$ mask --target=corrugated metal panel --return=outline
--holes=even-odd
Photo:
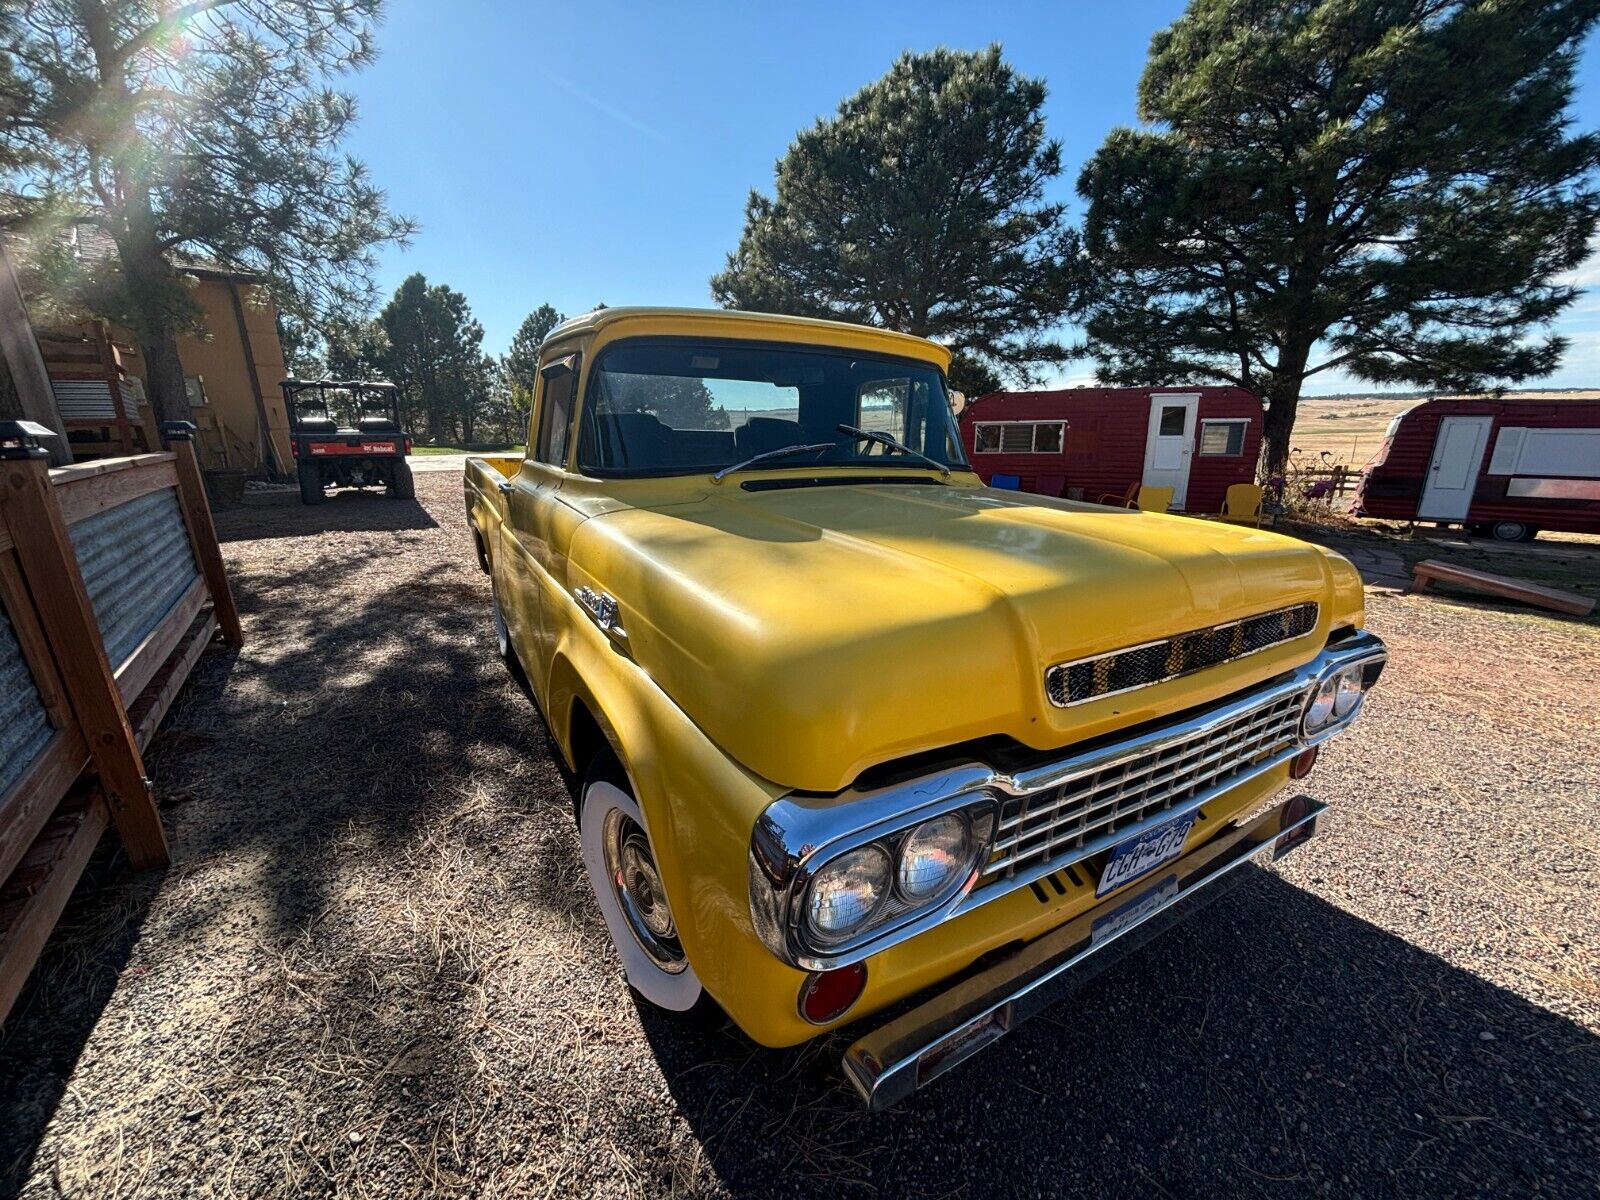
[[[34,682],[4,608],[0,605],[0,796],[11,787],[36,757],[53,733]]]
[[[117,413],[109,385],[106,381],[86,380],[52,380],[52,389],[59,414],[65,420],[115,419]]]
[[[109,661],[116,670],[173,606],[198,575],[175,489],[165,488],[86,518],[69,528]]]

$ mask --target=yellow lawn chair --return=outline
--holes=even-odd
[[[1139,510],[1147,512],[1162,513],[1168,512],[1174,495],[1174,487],[1157,487],[1141,485],[1138,492],[1137,503]]]
[[[1263,513],[1263,488],[1255,484],[1234,484],[1227,488],[1219,519],[1232,523],[1260,526]]]

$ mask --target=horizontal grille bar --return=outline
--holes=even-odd
[[[1295,746],[1306,692],[1302,690],[1272,698],[1216,726],[1091,769],[1033,793],[1008,798],[1002,806],[994,847],[983,872],[986,880],[1014,875],[1018,869],[1048,863],[1056,870],[1096,853],[1110,834],[1132,835],[1195,797],[1226,787],[1230,779],[1244,776],[1260,763]]]
[[[1319,607],[1312,601],[1117,651],[1052,666],[1046,673],[1046,690],[1053,704],[1064,708],[1161,682],[1237,659],[1311,633],[1317,627]]]

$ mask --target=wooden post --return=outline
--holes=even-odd
[[[23,418],[40,423],[56,434],[48,451],[56,465],[71,464],[74,456],[58,411],[43,358],[28,316],[25,302],[15,275],[14,268],[4,245],[0,245],[0,351],[10,372]]]
[[[236,646],[242,644],[242,629],[226,572],[194,447],[195,425],[190,422],[167,422],[162,427],[162,432],[170,450],[174,453],[180,503],[188,526],[192,548],[212,599],[219,628],[226,643]]]
[[[112,669],[108,661],[70,537],[53,492],[45,451],[25,447],[0,450],[0,516],[6,523],[37,612],[54,652],[64,689],[84,734],[114,821],[133,864],[141,868],[167,865],[170,859],[166,838],[135,737],[128,721]]]

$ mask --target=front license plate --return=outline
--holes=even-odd
[[[1197,814],[1192,812],[1155,826],[1117,845],[1112,852],[1097,887],[1096,897],[1102,896],[1157,869],[1181,855],[1189,833],[1195,823]]]

